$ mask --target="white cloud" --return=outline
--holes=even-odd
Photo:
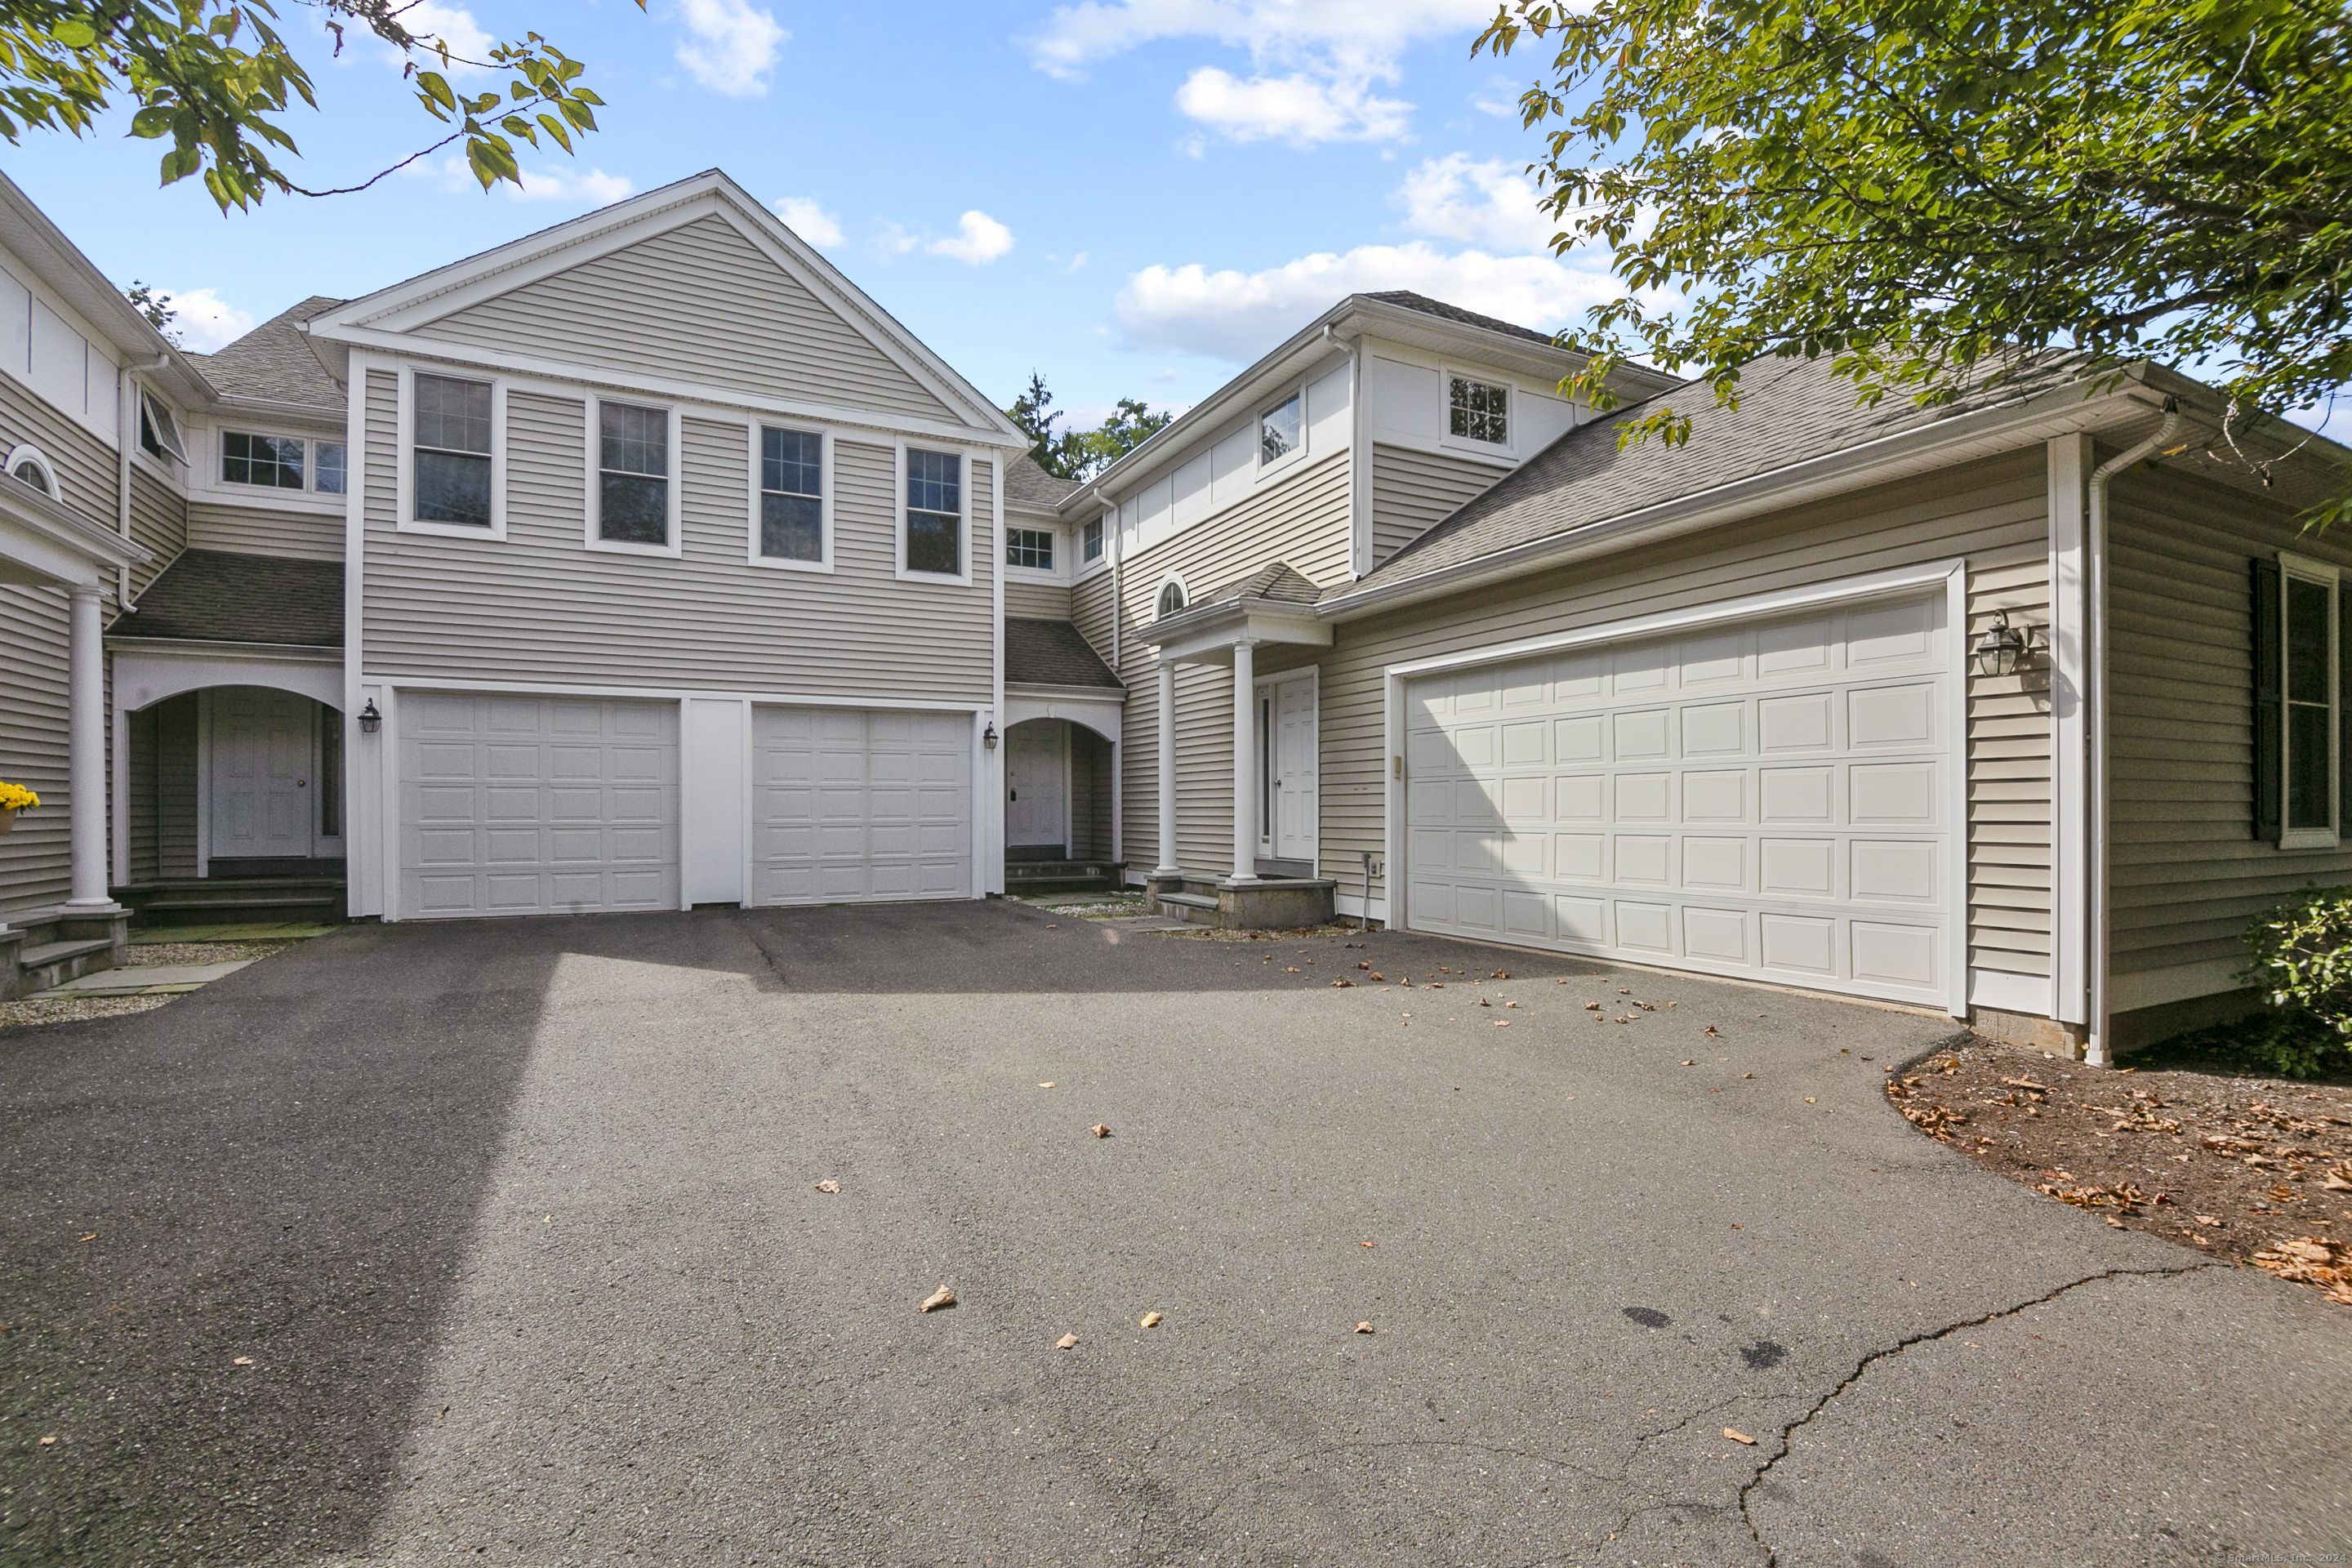
[[[976,267],[1001,258],[1013,247],[1014,237],[1008,226],[975,208],[961,215],[957,235],[933,240],[924,247],[929,254],[950,258]]]
[[[789,228],[811,245],[822,248],[830,248],[843,245],[845,236],[836,217],[824,210],[814,198],[787,197],[773,202],[772,208]]]
[[[1381,141],[1403,137],[1412,104],[1373,96],[1369,80],[1335,79],[1300,71],[1279,77],[1255,76],[1244,80],[1213,66],[1197,68],[1178,89],[1175,101],[1180,112],[1236,142],[1278,140],[1300,146],[1339,140]]]
[[[1620,286],[1601,264],[1572,265],[1549,256],[1497,256],[1475,248],[1450,254],[1421,240],[1400,246],[1362,246],[1343,253],[1318,252],[1262,271],[1211,270],[1198,264],[1150,267],[1130,276],[1117,300],[1117,317],[1131,347],[1175,350],[1244,363],[1263,353],[1349,293],[1404,289],[1537,330],[1555,330],[1580,317],[1587,307],[1616,296]]]
[[[1245,79],[1210,65],[1193,70],[1177,94],[1176,106],[1189,118],[1238,142],[1277,138],[1301,146],[1333,140],[1393,140],[1404,137],[1412,104],[1375,95],[1375,85],[1400,80],[1399,58],[1406,48],[1425,37],[1456,33],[1465,45],[1493,13],[1492,0],[1087,0],[1055,9],[1045,30],[1030,41],[1033,61],[1049,74],[1074,79],[1097,61],[1154,41],[1197,38],[1247,51],[1254,69]]]
[[[420,68],[438,69],[450,78],[487,75],[488,70],[481,65],[466,63],[486,61],[497,42],[467,9],[436,4],[435,0],[420,0],[397,13],[398,20],[408,31],[428,44],[436,39],[447,45],[452,57],[445,68],[436,55],[422,48],[414,58]],[[411,58],[394,52],[393,59],[405,65]]]
[[[1537,185],[1521,164],[1507,160],[1473,161],[1467,154],[1457,153],[1423,162],[1407,175],[1397,195],[1405,207],[1407,227],[1414,233],[1513,252],[1548,252],[1561,226],[1542,206]]]
[[[680,0],[680,11],[691,38],[678,44],[675,57],[701,85],[726,97],[763,96],[767,87],[766,77],[781,47],[791,36],[767,10],[756,8],[746,0]]]
[[[177,313],[171,329],[188,350],[207,353],[215,352],[251,331],[256,321],[251,312],[227,304],[213,288],[184,290],[159,291],[159,297]]]

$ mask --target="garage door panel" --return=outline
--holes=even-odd
[[[1946,674],[1951,657],[1939,594],[1579,652],[1412,683],[1405,693],[1407,919],[1413,927],[1629,956],[1723,973],[1769,975],[1905,999],[1947,1001],[1950,831]]]
[[[972,808],[971,721],[967,715],[877,710],[762,708],[754,710],[753,900],[762,904],[970,897],[971,885]]]
[[[402,914],[442,916],[676,908],[678,887],[677,706],[670,703],[415,693],[402,699]]]

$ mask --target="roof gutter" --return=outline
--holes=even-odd
[[[1420,574],[1339,595],[1318,605],[1318,615],[1334,622],[1360,618],[1618,548],[1637,535],[1647,541],[1696,531],[1862,485],[1901,478],[1927,468],[1928,455],[1953,445],[2020,437],[2029,430],[2062,420],[2079,429],[2110,422],[2119,405],[2146,409],[2148,393],[2139,386],[2088,396],[2084,381],[2073,381],[2057,389],[1758,474]]]

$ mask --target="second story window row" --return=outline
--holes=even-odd
[[[954,576],[962,575],[962,500],[961,459],[958,454],[936,452],[909,447],[905,451],[906,502],[904,567],[908,572]]]
[[[776,561],[820,563],[826,559],[824,520],[824,437],[813,432],[761,426],[758,433],[761,447],[759,511],[759,554]]]
[[[492,387],[489,384],[421,374],[415,377],[414,470],[415,516],[419,521],[486,528],[491,525]]]
[[[670,545],[668,410],[606,401],[599,404],[598,537],[608,542],[656,547]]]

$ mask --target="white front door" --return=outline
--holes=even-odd
[[[306,697],[262,688],[235,687],[214,689],[210,700],[209,858],[310,858],[313,851],[316,704]]]
[[[1312,670],[1258,684],[1259,728],[1262,786],[1260,854],[1271,858],[1311,861],[1316,858],[1318,820],[1318,746],[1317,686]]]
[[[1406,688],[1407,865],[1405,921],[1413,929],[1934,1005],[1948,1002],[1958,961],[1950,933],[1959,908],[1952,840],[1966,823],[1950,769],[1951,661],[1957,651],[1939,594],[1738,624],[1422,678]]]
[[[1028,721],[1013,727],[1007,741],[1007,845],[1013,847],[1062,846],[1066,853],[1066,726],[1058,721]]]

